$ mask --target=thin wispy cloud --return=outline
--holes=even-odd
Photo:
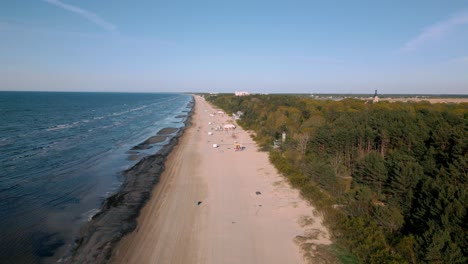
[[[451,31],[460,26],[468,25],[468,12],[455,15],[448,19],[432,25],[424,29],[422,33],[417,36],[409,41],[402,47],[401,51],[412,51],[425,44],[440,39]]]
[[[106,21],[96,14],[92,12],[83,9],[76,6],[64,3],[59,0],[42,0],[48,3],[59,7],[65,10],[69,11],[78,15],[84,18],[102,28],[107,31],[112,33],[116,33],[117,31],[117,27],[111,23],[110,23]]]
[[[101,40],[107,37],[101,34],[78,32],[80,31],[63,30],[54,28],[39,26],[35,24],[13,21],[0,21],[0,32],[5,34],[9,34],[9,36],[15,36],[15,34],[21,34],[30,36],[36,34],[49,37],[56,36],[62,36],[73,37],[83,39],[83,38],[90,39],[97,39]]]

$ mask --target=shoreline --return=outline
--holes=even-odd
[[[280,175],[270,162],[267,153],[259,151],[249,132],[240,128],[228,131],[215,128],[233,121],[227,115],[221,114],[199,96],[195,96],[196,103],[192,115],[192,125],[186,129],[179,143],[168,157],[159,183],[153,187],[151,197],[141,210],[136,229],[122,238],[113,250],[109,263],[209,263],[306,263],[320,254],[311,249],[331,244],[328,231],[322,223],[323,219],[310,204],[300,197],[299,191],[291,187],[284,176]],[[242,151],[236,151],[234,143],[242,143]]]
[[[92,217],[90,221],[83,225],[80,229],[80,233],[69,256],[62,257],[61,261],[67,263],[106,263],[110,256],[116,244],[127,234],[132,232],[137,227],[137,219],[141,210],[147,202],[151,196],[153,187],[158,184],[161,175],[165,168],[165,163],[168,157],[183,135],[186,130],[191,124],[191,120],[195,105],[195,101],[192,95],[192,99],[187,105],[187,113],[184,127],[178,128],[166,127],[162,129],[154,136],[150,137],[143,142],[133,147],[130,151],[141,150],[150,148],[149,144],[159,143],[167,139],[170,134],[176,133],[157,153],[144,157],[129,169],[122,172],[122,177],[125,179],[119,191],[110,196],[103,201],[99,209],[99,212]]]

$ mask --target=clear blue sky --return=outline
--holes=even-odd
[[[163,1],[153,0],[2,0],[0,4],[0,90],[126,91],[149,92],[231,92],[238,90],[267,93],[284,92],[323,93],[372,93],[376,88],[381,93],[439,93],[468,94],[468,1],[458,0],[326,1],[306,0],[302,1],[210,0]]]

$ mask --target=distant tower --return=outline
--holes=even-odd
[[[375,90],[375,93],[373,99],[373,103],[375,103],[379,102],[379,99],[377,94],[377,90]]]

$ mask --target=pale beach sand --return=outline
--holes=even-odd
[[[325,245],[330,244],[329,235],[320,217],[313,214],[314,208],[300,198],[298,191],[291,188],[286,181],[269,162],[267,153],[258,151],[256,145],[247,132],[238,127],[233,131],[217,131],[213,128],[228,123],[229,117],[223,114],[209,115],[218,112],[200,97],[196,96],[196,102],[191,125],[184,133],[179,143],[169,156],[159,183],[155,186],[150,199],[141,212],[136,230],[123,238],[118,244],[113,253],[111,263],[235,263],[306,263],[299,242]],[[237,141],[246,148],[242,151],[234,151],[234,145]],[[213,148],[213,144],[219,144],[219,148]]]

